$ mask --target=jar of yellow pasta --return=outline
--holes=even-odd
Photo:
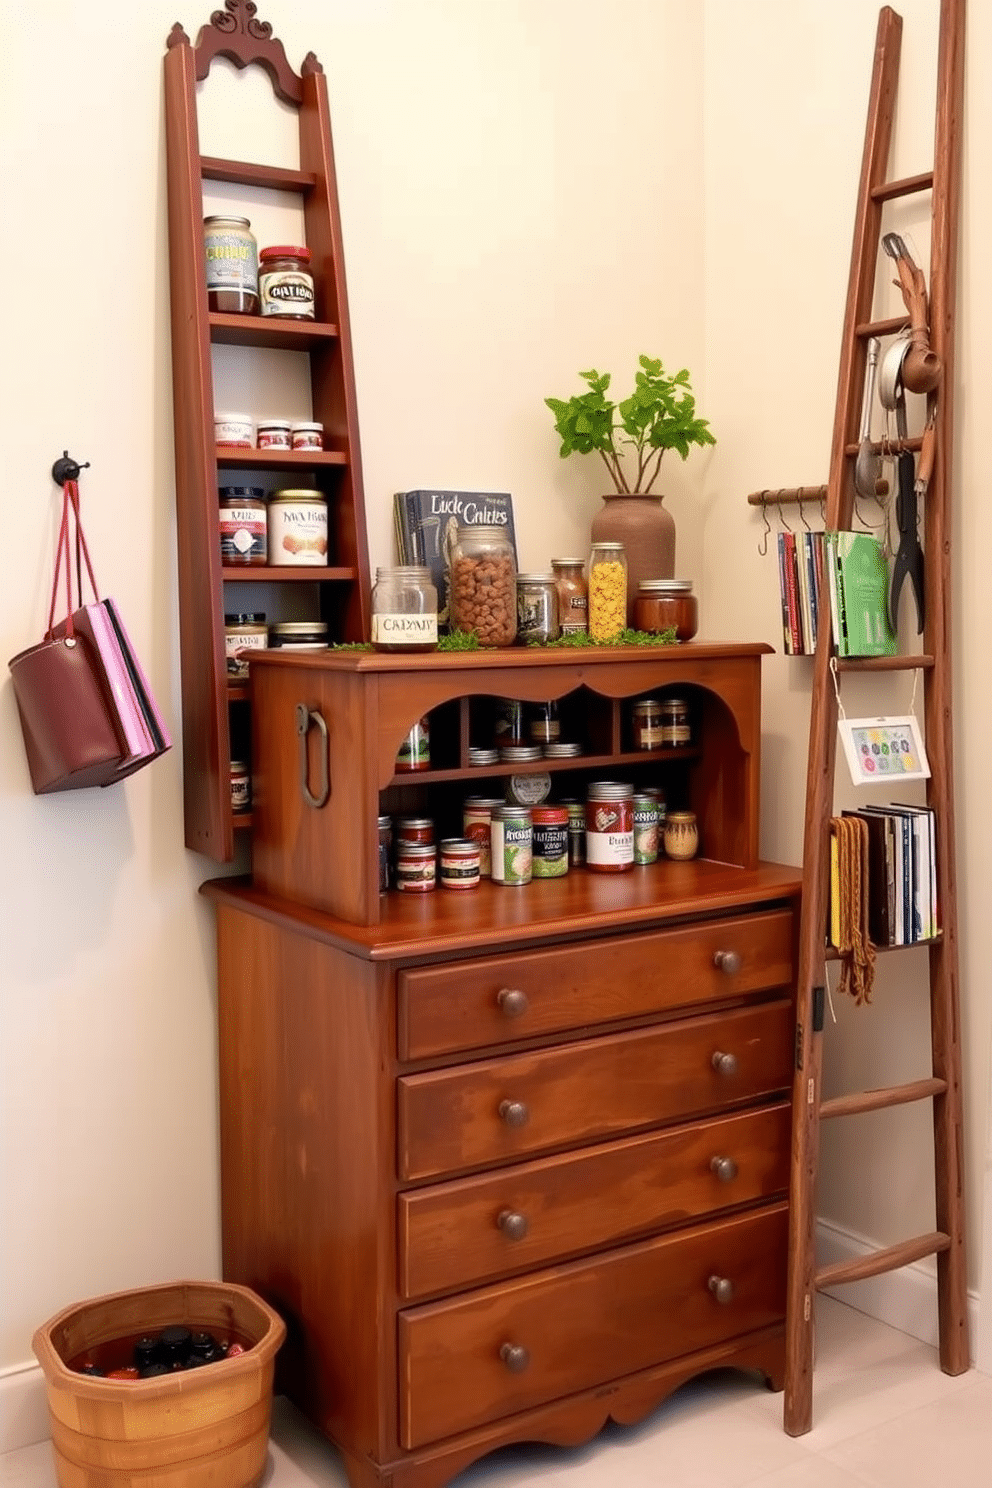
[[[606,641],[618,635],[626,626],[627,561],[623,544],[616,542],[598,542],[592,548],[589,561],[588,597],[588,626],[590,638],[597,641]]]

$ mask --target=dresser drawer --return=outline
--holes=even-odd
[[[737,997],[790,984],[793,976],[793,917],[788,910],[728,918],[675,929],[654,931],[569,946],[405,971],[399,975],[399,1058],[418,1059],[634,1016]]]
[[[592,1259],[474,1292],[451,1302],[427,1305],[398,1314],[401,1445],[411,1449],[769,1325],[784,1318],[788,1206],[783,1204],[638,1244]],[[728,1281],[733,1295],[721,1303],[709,1279]]]
[[[791,1000],[779,1000],[759,1006],[667,1024],[400,1078],[397,1082],[398,1168],[401,1179],[413,1180],[517,1158],[537,1151],[596,1139],[701,1113],[787,1089],[792,1077],[794,1014]]]
[[[788,1191],[792,1108],[784,1103],[501,1169],[497,1172],[398,1195],[399,1287],[404,1299],[473,1286],[528,1267],[537,1267],[586,1250],[623,1243],[641,1234]]]

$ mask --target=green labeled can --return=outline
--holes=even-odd
[[[657,862],[659,854],[659,819],[658,800],[652,795],[636,793],[633,799],[634,863],[642,865]]]
[[[523,886],[531,882],[533,867],[533,829],[530,809],[505,803],[493,808],[491,822],[491,865],[493,882],[512,887]]]

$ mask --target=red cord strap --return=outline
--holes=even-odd
[[[78,603],[82,606],[82,571],[81,558],[84,562],[95,601],[99,597],[92,565],[81,522],[78,481],[66,480],[63,486],[63,502],[61,522],[57,541],[52,591],[46,638],[51,638],[54,627],[58,586],[64,557],[66,600],[66,640],[74,640],[74,628],[72,616],[72,578],[70,520],[75,524],[76,574],[76,587],[79,598]]]

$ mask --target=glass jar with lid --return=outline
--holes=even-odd
[[[692,581],[687,579],[645,579],[640,582],[634,605],[634,623],[637,628],[648,632],[659,633],[674,627],[677,642],[690,641],[698,631],[698,602],[692,591]]]
[[[257,314],[259,307],[257,243],[247,218],[236,216],[211,215],[204,218],[204,243],[208,310],[224,313]]]
[[[586,810],[586,854],[589,870],[616,873],[633,869],[634,858],[633,787],[626,783],[601,781],[589,783]]]
[[[426,566],[402,565],[393,567],[378,567],[372,594],[372,623],[371,640],[377,650],[389,652],[418,653],[436,649],[438,641],[438,596],[430,571]]]
[[[304,246],[279,245],[264,247],[259,254],[259,297],[262,316],[288,319],[315,319],[315,305],[314,279],[310,271],[311,250]]]
[[[514,548],[504,527],[483,525],[475,526],[458,525],[451,553],[450,575],[449,618],[452,630],[476,632],[481,647],[504,647],[513,644],[517,628]]]
[[[558,596],[559,627],[562,634],[585,633],[588,629],[588,589],[584,569],[584,560],[577,558],[557,558],[551,560]]]
[[[623,544],[616,542],[602,542],[594,545],[590,553],[588,589],[588,628],[590,637],[597,641],[606,641],[618,635],[626,626],[627,561]]]
[[[521,642],[546,642],[556,639],[560,633],[558,614],[558,594],[554,576],[551,572],[519,573],[516,578],[517,638]]]

